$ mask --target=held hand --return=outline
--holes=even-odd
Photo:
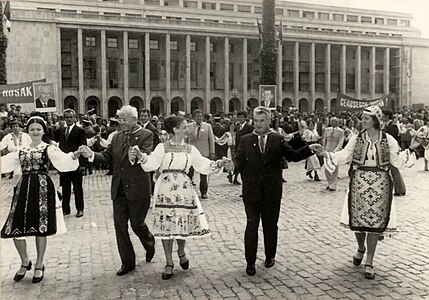
[[[317,154],[318,154],[323,151],[324,151],[324,148],[319,144],[313,144],[309,145],[310,150],[311,150]]]
[[[143,157],[143,153],[142,153],[137,145],[135,145],[129,149],[129,153],[128,154],[130,162],[134,162],[139,160]]]
[[[82,155],[86,158],[90,158],[93,154],[93,152],[89,147],[85,145],[81,145],[78,150],[79,151],[80,151]]]

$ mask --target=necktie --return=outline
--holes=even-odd
[[[259,147],[262,154],[264,153],[265,149],[264,136],[260,136],[258,137],[259,139]]]
[[[65,135],[67,141],[69,135],[70,129],[70,127],[67,127],[66,130]]]
[[[201,126],[197,124],[197,137],[198,137],[200,132]]]

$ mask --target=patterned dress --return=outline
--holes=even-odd
[[[147,172],[154,171],[159,169],[160,175],[156,182],[154,192],[153,220],[152,233],[156,238],[167,239],[184,239],[205,236],[210,233],[209,227],[197,195],[193,187],[191,179],[187,175],[191,166],[198,172],[206,175],[214,173],[219,174],[223,170],[216,167],[216,163],[202,156],[194,146],[185,143],[177,144],[169,141],[167,142],[158,144],[154,151],[147,157],[147,161],[142,166],[143,170]]]
[[[50,162],[61,172],[72,171],[77,169],[79,165],[79,161],[72,158],[72,153],[65,154],[55,146],[50,146],[42,141],[37,147],[31,148],[30,146],[24,147],[18,151],[12,152],[1,158],[2,173],[7,173],[12,171],[20,166],[22,170],[22,176],[15,189],[9,214],[1,231],[1,238],[19,238],[27,236],[47,236],[65,232],[65,226],[63,216],[61,212],[61,205],[58,199],[54,184],[48,174]]]
[[[326,161],[326,167],[328,171],[334,169],[339,164],[352,163],[352,174],[350,180],[349,189],[345,200],[341,217],[340,224],[354,231],[378,233],[397,231],[396,224],[396,211],[393,193],[393,184],[389,166],[392,165],[398,168],[404,165],[406,155],[405,151],[400,153],[398,143],[392,136],[381,132],[378,139],[374,142],[371,141],[366,131],[356,135],[352,136],[344,149],[334,153],[329,153],[329,157]]]

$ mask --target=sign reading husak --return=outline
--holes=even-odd
[[[379,106],[380,108],[387,107],[389,102],[390,96],[391,95],[388,95],[381,97],[377,99],[370,100],[366,100],[356,99],[345,95],[340,92],[338,92],[337,97],[337,103],[338,109],[339,111],[344,110],[361,110],[364,108],[371,106]]]
[[[14,84],[0,85],[0,103],[6,103],[4,104],[15,103],[34,103],[34,83],[46,82],[46,78],[41,80]]]

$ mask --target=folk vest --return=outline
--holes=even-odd
[[[376,161],[378,167],[387,168],[390,164],[390,150],[386,134],[383,131],[381,140],[375,143],[376,153]],[[363,135],[365,131],[359,133],[357,138],[355,147],[354,149],[352,162],[355,168],[363,165],[366,159],[366,157],[370,143],[365,139],[364,139]]]

